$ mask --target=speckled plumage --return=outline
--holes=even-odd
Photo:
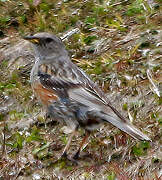
[[[136,128],[127,120],[112,106],[107,98],[100,88],[79,68],[74,64],[72,63],[64,46],[61,40],[57,37],[51,34],[47,33],[38,33],[33,36],[29,36],[24,38],[32,42],[33,46],[35,50],[35,57],[36,61],[31,72],[31,79],[32,87],[35,93],[38,98],[44,105],[51,116],[57,120],[65,123],[69,126],[75,131],[78,127],[82,127],[89,132],[90,131],[100,126],[103,122],[108,122],[112,124],[130,135],[136,139],[145,140],[150,140],[149,138]]]

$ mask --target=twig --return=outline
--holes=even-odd
[[[3,126],[4,126],[2,134],[3,136],[3,140],[2,153],[2,157],[6,155],[6,144],[5,146],[6,142],[6,134],[5,136],[6,132],[6,122],[4,117]]]
[[[124,1],[119,2],[111,5],[111,7],[113,7],[124,3],[128,2],[128,0],[124,0]]]
[[[63,42],[66,38],[67,39],[72,36],[72,35],[80,32],[79,28],[74,28],[76,29],[73,29],[67,32],[66,34],[61,37],[61,39]]]
[[[156,93],[159,98],[160,96],[160,92],[158,88],[153,81],[153,79],[151,73],[149,69],[147,69],[147,75],[148,79],[152,85],[153,87],[152,92],[153,90],[155,94]]]

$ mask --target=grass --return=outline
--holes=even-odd
[[[118,109],[134,123],[134,125],[150,136],[153,142],[137,142],[125,134],[113,127],[105,126],[95,132],[89,139],[89,143],[82,153],[83,157],[79,160],[79,165],[77,166],[68,161],[64,160],[56,161],[60,156],[67,141],[68,134],[62,130],[62,125],[52,122],[46,122],[41,107],[33,97],[29,81],[29,74],[32,64],[32,58],[27,56],[22,58],[26,65],[21,65],[19,57],[10,63],[12,57],[8,56],[0,57],[0,101],[2,105],[0,108],[0,160],[0,178],[5,179],[12,179],[20,177],[25,178],[32,178],[39,175],[40,179],[54,179],[60,177],[64,179],[74,178],[78,177],[86,179],[106,179],[110,180],[119,179],[160,179],[159,175],[161,134],[160,127],[162,122],[160,105],[162,101],[157,92],[160,88],[161,78],[160,72],[161,68],[160,59],[161,50],[159,49],[161,25],[160,24],[161,0],[150,1],[140,0],[121,1],[117,0],[107,1],[80,1],[76,0],[68,1],[55,1],[49,0],[35,1],[31,0],[15,1],[0,0],[0,38],[13,37],[6,43],[0,42],[2,56],[6,51],[7,47],[14,47],[18,42],[22,41],[20,36],[28,34],[45,31],[52,32],[60,37],[75,28],[79,28],[79,32],[72,35],[65,41],[66,46],[72,56],[72,61],[89,74],[94,81],[98,83]],[[73,139],[69,154],[72,155],[77,150],[82,138],[84,132],[80,130],[80,133]],[[30,126],[26,124],[29,120],[33,120]],[[151,73],[150,77],[147,71],[149,69]],[[34,125],[36,119],[38,123]]]

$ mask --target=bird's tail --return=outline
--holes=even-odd
[[[114,114],[116,116],[112,116],[112,114],[105,114],[105,113],[100,116],[102,116],[102,120],[108,122],[112,124],[121,130],[125,132],[134,138],[140,140],[144,140],[151,141],[151,140],[148,136],[144,134],[139,130],[136,128],[130,123],[126,121],[124,121],[120,118]]]

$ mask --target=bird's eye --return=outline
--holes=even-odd
[[[46,38],[46,42],[49,43],[53,41],[53,39],[51,38]]]

